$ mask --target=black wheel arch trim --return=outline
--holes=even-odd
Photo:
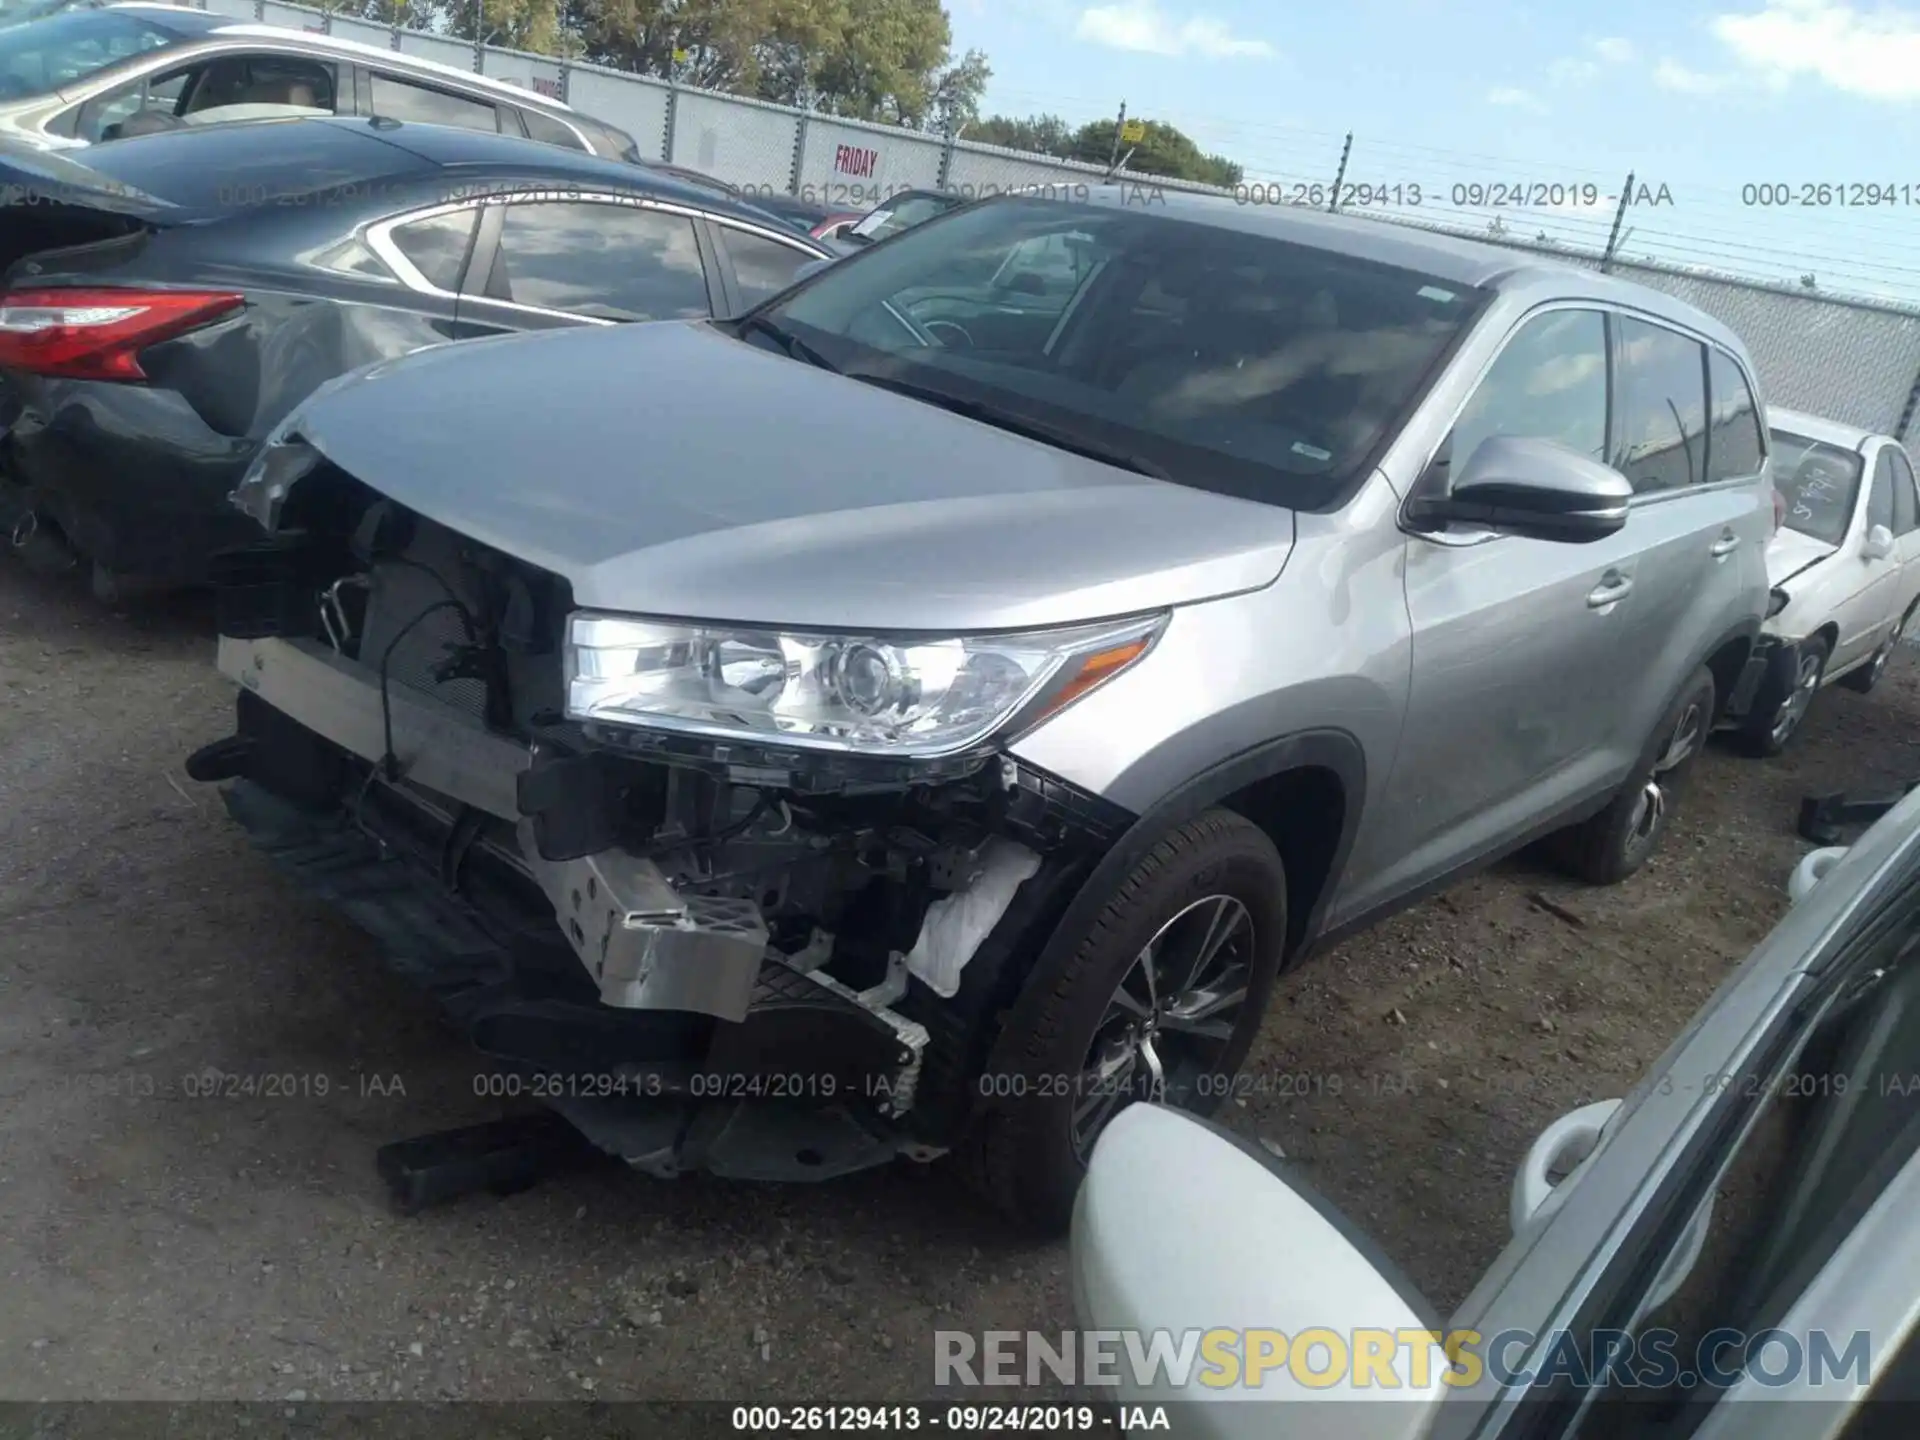
[[[1330,899],[1336,890],[1356,833],[1365,794],[1366,758],[1360,742],[1345,729],[1309,729],[1269,740],[1222,760],[1187,780],[1138,816],[1099,860],[1071,900],[1033,967],[1037,970],[1084,931],[1127,873],[1170,831],[1250,786],[1297,770],[1324,769],[1336,775],[1345,796],[1340,830],[1325,878],[1301,929],[1299,942],[1283,960],[1283,969],[1310,950],[1324,923]]]

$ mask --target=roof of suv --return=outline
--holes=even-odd
[[[1556,298],[1588,299],[1635,308],[1695,330],[1740,355],[1746,347],[1731,330],[1706,313],[1675,297],[1580,265],[1411,224],[1332,213],[1296,205],[1247,202],[1233,196],[1170,190],[1142,181],[1111,184],[1063,183],[1030,187],[1038,195],[1071,190],[1074,199],[1121,208],[1143,209],[1184,221],[1234,229],[1343,253],[1423,273],[1465,286],[1503,291],[1534,289],[1553,292]]]

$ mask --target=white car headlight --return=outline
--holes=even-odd
[[[567,714],[572,719],[744,742],[905,758],[939,758],[971,749],[1016,719],[1029,723],[1066,705],[1144,657],[1164,626],[1166,615],[1020,634],[920,638],[776,631],[718,624],[700,625],[583,611],[570,615],[566,648]]]

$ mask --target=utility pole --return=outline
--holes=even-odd
[[[1609,273],[1620,238],[1621,228],[1627,206],[1630,202],[1635,176],[1631,170],[1627,176],[1618,204],[1600,267],[1602,273]]]
[[[1120,105],[1110,153],[1108,170],[1110,174],[1119,167],[1121,136],[1125,128],[1127,109],[1124,99]]]
[[[1332,188],[1332,194],[1328,208],[1329,212],[1336,212],[1339,207],[1339,198],[1351,151],[1353,137],[1352,132],[1347,132],[1345,137]]]

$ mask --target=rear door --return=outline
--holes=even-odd
[[[1898,536],[1893,554],[1873,560],[1864,552],[1868,537],[1874,526],[1883,526],[1892,534],[1896,523],[1896,475],[1892,445],[1883,444],[1867,458],[1867,473],[1858,513],[1834,562],[1851,578],[1851,596],[1836,609],[1838,638],[1828,671],[1836,672],[1873,654],[1903,610],[1903,567]]]
[[[710,317],[725,305],[708,241],[694,212],[615,195],[555,195],[527,195],[487,206],[475,254],[462,289],[461,320],[502,330]]]
[[[1771,499],[1759,479],[1763,460],[1755,399],[1739,365],[1700,338],[1647,316],[1615,315],[1615,398],[1611,462],[1635,487],[1627,529],[1637,558],[1634,602],[1620,659],[1615,721],[1637,746],[1648,741],[1693,669],[1743,624],[1757,629],[1764,609],[1764,547],[1771,531]],[[1720,390],[1724,403],[1719,455],[1709,445],[1709,387]]]
[[[1893,473],[1893,507],[1896,554],[1901,567],[1897,615],[1903,619],[1920,594],[1920,493],[1909,457],[1901,446],[1889,442],[1884,452],[1889,456]]]

